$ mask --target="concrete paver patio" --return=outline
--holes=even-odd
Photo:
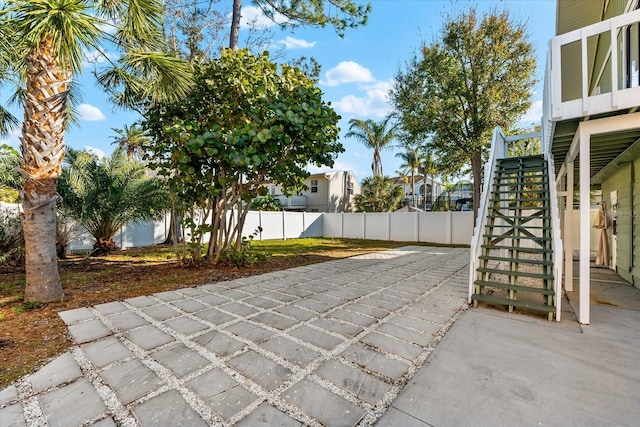
[[[435,347],[466,305],[469,256],[468,249],[409,246],[399,249],[291,269],[241,279],[134,298],[60,313],[77,345],[34,374],[21,379],[0,393],[0,418],[2,426],[38,425],[61,426],[84,425],[168,426],[229,425],[326,425],[335,426],[370,425],[380,418]]]

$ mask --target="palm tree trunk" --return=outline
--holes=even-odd
[[[65,150],[64,133],[66,125],[66,100],[70,85],[70,73],[61,69],[52,52],[52,37],[45,36],[38,47],[33,49],[27,56],[27,76],[26,97],[24,105],[25,113],[22,136],[22,157],[21,172],[24,178],[23,192],[24,223],[26,280],[25,301],[34,301],[47,302],[62,299],[63,293],[58,272],[56,252],[56,215],[57,183]]]
[[[238,43],[240,27],[241,14],[242,4],[242,0],[234,0],[233,3],[232,18],[230,32],[230,37],[229,48],[236,50],[238,49]]]

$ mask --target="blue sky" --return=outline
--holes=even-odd
[[[554,36],[556,0],[551,0],[451,0],[371,0],[372,10],[367,26],[348,30],[342,39],[331,29],[301,28],[294,31],[274,29],[274,49],[284,49],[285,57],[296,58],[301,56],[314,57],[322,66],[320,84],[325,100],[330,101],[340,116],[341,141],[347,150],[337,158],[334,170],[353,170],[359,180],[371,174],[372,153],[359,143],[343,137],[348,129],[348,122],[351,118],[380,120],[391,111],[386,96],[396,72],[424,41],[431,42],[438,35],[447,16],[476,5],[480,13],[495,8],[499,10],[507,9],[515,19],[527,22],[529,37],[534,46],[538,61],[538,84],[532,110],[523,118],[523,124],[538,123],[541,115],[542,84],[548,40]],[[104,153],[111,153],[114,133],[111,129],[130,125],[139,118],[136,114],[114,109],[96,84],[89,65],[79,79],[83,94],[80,123],[67,132],[66,141],[69,146],[78,149],[89,147]],[[395,156],[396,151],[389,150],[383,153],[383,170],[386,175],[394,175],[401,163]],[[18,134],[12,134],[5,142],[18,148]],[[254,8],[244,7],[242,16],[249,17],[257,12]],[[1,93],[0,100],[5,101],[7,93]],[[320,171],[314,167],[309,172]]]

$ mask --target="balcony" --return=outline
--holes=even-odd
[[[597,115],[607,114],[622,110],[633,111],[640,106],[640,9],[557,36],[550,41],[545,80],[545,117],[555,122]]]
[[[302,210],[306,209],[307,205],[307,197],[303,195],[294,195],[288,197],[284,195],[278,195],[274,197],[279,201],[281,205],[284,210]]]

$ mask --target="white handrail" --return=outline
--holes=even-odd
[[[562,283],[563,249],[560,230],[559,211],[555,183],[555,170],[552,156],[545,152],[544,155],[548,162],[549,188],[551,224],[552,229],[553,255],[553,271],[554,281],[556,316],[556,321],[561,321]]]
[[[471,304],[471,299],[474,292],[474,283],[476,279],[476,274],[477,262],[481,253],[481,238],[486,222],[486,218],[488,211],[488,201],[490,194],[490,187],[493,183],[495,171],[495,165],[497,160],[506,157],[505,136],[500,128],[496,127],[493,133],[489,160],[485,165],[483,190],[480,202],[470,249],[470,271],[468,301]]]

